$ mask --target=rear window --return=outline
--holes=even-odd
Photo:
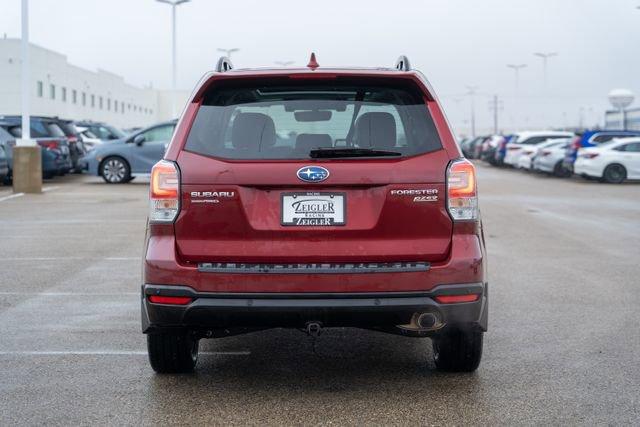
[[[319,85],[271,86],[260,85],[216,89],[206,94],[190,131],[185,148],[190,151],[205,155],[230,159],[307,159],[311,150],[337,148],[359,148],[389,151],[408,156],[434,151],[442,148],[434,122],[419,91],[408,88],[373,86],[317,84]]]

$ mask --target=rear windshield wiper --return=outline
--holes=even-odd
[[[309,154],[310,158],[337,158],[360,157],[392,157],[401,156],[403,153],[391,151],[362,148],[318,148],[310,150]]]

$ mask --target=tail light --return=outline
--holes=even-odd
[[[598,154],[600,153],[581,153],[579,156],[583,158],[592,159],[600,155]]]
[[[59,149],[59,142],[57,141],[52,140],[48,140],[46,141],[39,141],[38,144],[44,148],[47,149],[51,150],[55,150]]]
[[[174,221],[179,211],[179,175],[177,167],[173,162],[162,160],[153,166],[151,174],[150,191],[150,205],[149,220],[153,223],[170,223]]]
[[[508,150],[510,151],[514,151],[522,149],[520,148],[522,147],[514,146],[508,146]]]
[[[472,163],[465,159],[460,159],[452,162],[449,166],[447,172],[447,206],[449,213],[454,221],[472,221],[478,219],[478,205],[476,185],[476,177],[475,168]]]
[[[541,153],[542,156],[547,156],[551,154],[551,151],[547,150],[543,150]]]

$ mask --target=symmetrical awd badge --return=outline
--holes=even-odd
[[[330,174],[328,170],[323,167],[317,166],[306,166],[301,168],[297,172],[297,177],[301,180],[307,182],[320,182],[326,180]]]

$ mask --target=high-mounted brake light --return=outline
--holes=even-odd
[[[478,205],[475,168],[472,163],[465,159],[460,159],[452,162],[447,171],[447,206],[449,213],[454,221],[473,221],[478,219]]]
[[[150,207],[149,218],[150,222],[161,223],[171,223],[176,217],[179,210],[179,176],[177,168],[173,162],[162,160],[153,166],[151,173],[150,192]]]

